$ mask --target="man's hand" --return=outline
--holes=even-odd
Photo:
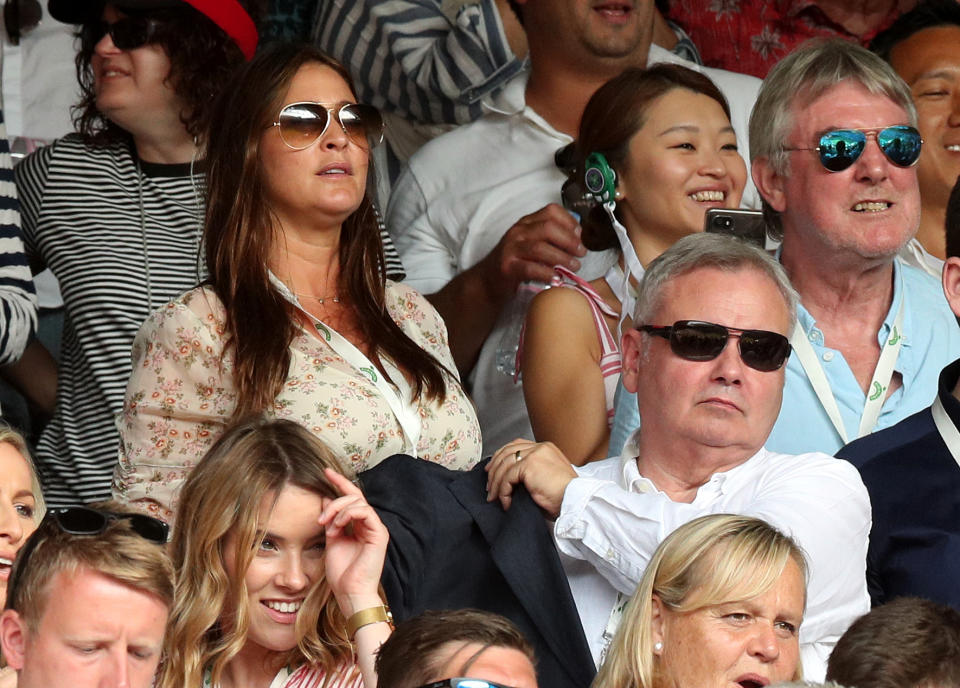
[[[570,481],[578,476],[569,461],[557,447],[550,442],[538,443],[520,439],[509,443],[496,452],[487,466],[488,477],[487,488],[489,502],[498,498],[504,509],[509,509],[512,497],[513,486],[521,483],[525,486],[537,505],[551,518],[555,519],[559,514],[565,490]]]
[[[586,255],[586,249],[580,241],[581,228],[572,215],[557,204],[550,204],[537,211],[521,218],[510,228],[490,254],[481,262],[489,290],[493,293],[502,292],[504,299],[511,297],[519,284],[526,281],[549,282],[553,276],[554,265],[561,265],[575,271],[580,267],[579,257]]]

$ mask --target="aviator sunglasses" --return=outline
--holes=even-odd
[[[49,509],[42,522],[54,521],[61,531],[71,535],[90,536],[101,534],[106,530],[109,523],[116,520],[124,520],[128,522],[132,531],[144,539],[159,545],[166,545],[169,529],[166,523],[158,519],[141,514],[112,512],[83,506]],[[9,583],[8,599],[12,600],[22,575],[29,563],[29,559],[42,537],[40,527],[29,539],[19,555],[16,568]]]
[[[158,31],[162,24],[158,20],[137,16],[126,16],[112,23],[102,22],[87,25],[84,29],[86,33],[86,40],[92,45],[98,43],[105,35],[109,34],[115,47],[120,50],[132,50],[143,46],[156,40]]]
[[[384,127],[382,118],[378,110],[372,106],[354,103],[331,106],[316,102],[296,102],[284,106],[272,126],[279,127],[280,138],[289,147],[296,150],[306,149],[320,139],[327,130],[331,121],[335,119],[345,133],[355,144],[363,146],[380,144],[383,140]]]
[[[716,359],[726,346],[730,337],[737,337],[740,356],[744,364],[758,371],[767,372],[778,370],[783,366],[791,351],[791,345],[786,337],[778,333],[762,330],[744,330],[707,322],[682,320],[676,322],[671,326],[659,326],[643,325],[636,329],[668,340],[673,353],[683,359],[695,361],[706,361]]]
[[[897,125],[879,129],[843,129],[828,131],[820,137],[818,146],[814,148],[783,148],[788,151],[818,151],[821,165],[830,172],[837,172],[847,169],[860,157],[865,149],[868,136],[874,136],[881,150],[890,162],[901,167],[910,167],[917,162],[921,152],[922,138],[918,130],[910,126]]]

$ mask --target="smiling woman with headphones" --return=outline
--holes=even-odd
[[[619,331],[632,321],[633,291],[646,265],[681,237],[702,230],[707,208],[738,208],[746,180],[746,166],[738,151],[727,102],[712,81],[702,74],[680,66],[664,64],[645,70],[629,69],[600,88],[587,104],[573,149],[571,176],[563,191],[581,217],[583,244],[590,250],[618,249],[621,256],[604,277],[588,283],[559,266],[552,284],[568,288],[542,291],[532,302],[527,318],[521,362],[525,400],[537,441],[553,441],[576,465],[607,457],[614,392],[620,371]]]

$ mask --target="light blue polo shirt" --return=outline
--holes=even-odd
[[[895,367],[904,382],[884,403],[875,430],[886,428],[929,406],[936,395],[939,376],[941,369],[960,356],[960,329],[936,279],[896,259],[894,263],[894,292],[891,306],[877,336],[881,345],[889,337],[900,302],[904,303],[904,338]],[[781,412],[765,447],[774,452],[794,454],[816,451],[833,454],[844,445],[815,393],[797,357],[793,352],[787,363],[785,386]],[[866,398],[841,352],[826,346],[813,318],[803,306],[798,305],[798,321],[810,340],[833,390],[849,439],[856,438]],[[633,430],[640,424],[635,395],[627,392],[622,387],[618,389],[614,424],[611,432],[610,455],[618,455]]]

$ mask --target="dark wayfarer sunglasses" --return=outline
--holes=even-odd
[[[85,42],[92,46],[100,42],[105,35],[109,34],[115,47],[120,50],[132,50],[156,41],[158,36],[159,30],[163,25],[161,21],[139,16],[126,16],[112,23],[98,22],[85,25],[83,29]]]
[[[53,521],[62,532],[72,535],[83,536],[91,536],[103,533],[112,520],[127,520],[132,531],[144,539],[162,546],[167,542],[169,528],[166,523],[155,518],[141,514],[111,512],[83,506],[48,509],[42,523]],[[40,527],[29,539],[19,554],[16,567],[9,582],[7,599],[12,600],[22,577],[22,573],[28,565],[29,559],[42,537]]]
[[[317,102],[296,102],[284,106],[272,126],[278,126],[281,140],[289,147],[296,150],[306,149],[320,139],[327,130],[331,121],[336,120],[344,132],[355,144],[365,147],[380,144],[383,140],[384,127],[382,117],[376,108],[364,104],[349,103],[330,106]]]
[[[900,167],[910,167],[918,161],[923,141],[918,130],[910,126],[897,125],[879,129],[844,129],[828,131],[820,137],[818,146],[814,148],[783,148],[787,151],[818,151],[822,166],[830,172],[837,172],[847,169],[860,157],[865,149],[868,136],[873,136],[884,155],[894,164]]]
[[[657,326],[645,325],[639,326],[637,330],[667,339],[670,343],[672,352],[683,359],[695,361],[706,361],[716,359],[726,346],[730,337],[737,337],[740,356],[744,364],[758,371],[767,372],[778,370],[783,366],[791,351],[791,345],[786,337],[778,333],[762,330],[743,330],[707,322],[682,320],[676,322],[671,326]]]

